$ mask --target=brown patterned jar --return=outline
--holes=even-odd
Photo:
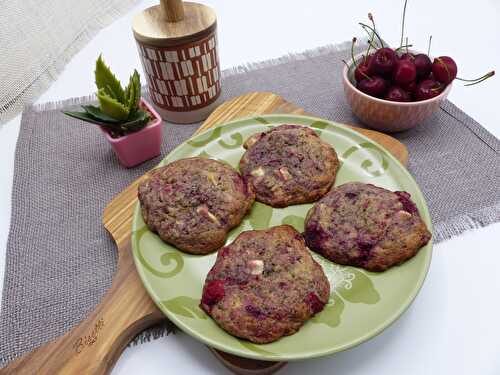
[[[133,30],[149,89],[151,100],[158,112],[164,120],[177,123],[191,123],[203,120],[213,111],[218,104],[221,90],[219,61],[217,52],[216,17],[215,12],[210,8],[201,4],[176,1],[164,1],[159,5],[151,7],[136,15],[133,21]]]

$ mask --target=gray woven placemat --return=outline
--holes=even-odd
[[[81,103],[90,99],[81,98],[29,109],[24,112],[16,151],[11,226],[8,243],[0,329],[0,365],[62,334],[81,320],[93,309],[110,285],[115,268],[116,252],[114,245],[101,224],[101,217],[105,205],[132,181],[159,162],[160,156],[134,169],[125,169],[120,166],[101,133],[93,127],[65,117],[60,112],[60,108]],[[467,230],[500,220],[500,142],[476,122],[447,101],[436,115],[417,128],[396,136],[409,147],[410,157],[408,168],[417,180],[427,199],[435,227],[434,239],[438,242]],[[223,99],[253,91],[272,91],[320,117],[353,124],[359,123],[352,115],[343,95],[340,73],[342,65],[340,59],[348,57],[348,45],[326,47],[270,61],[227,70],[223,76]],[[199,125],[165,125],[163,155],[192,134]],[[160,336],[165,331],[159,330],[142,334],[138,341]]]

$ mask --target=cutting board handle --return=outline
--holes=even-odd
[[[70,375],[81,374],[104,375],[109,373],[125,347],[136,335],[145,329],[164,320],[163,314],[156,308],[140,282],[132,260],[126,258],[131,256],[130,248],[125,251],[121,251],[118,263],[118,268],[111,287],[95,310],[81,323],[63,336],[38,348],[34,351],[16,360],[0,370],[0,375]],[[126,246],[130,246],[128,241]]]

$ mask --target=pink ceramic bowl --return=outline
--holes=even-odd
[[[124,166],[128,168],[133,167],[160,154],[163,134],[163,126],[161,117],[150,104],[141,98],[140,106],[151,114],[152,119],[146,127],[138,131],[119,138],[112,138],[107,131],[101,128],[106,138],[112,147],[120,162]]]
[[[354,84],[353,69],[349,72],[347,66],[344,66],[343,73],[343,85],[347,101],[351,107],[353,113],[357,117],[365,124],[374,129],[385,132],[397,132],[406,130],[414,127],[422,122],[435,112],[448,95],[451,89],[450,83],[441,94],[433,98],[427,100],[414,102],[393,102],[373,97],[366,94],[357,89]],[[355,57],[357,62],[364,54],[360,54]]]

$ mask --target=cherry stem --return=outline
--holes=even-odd
[[[351,50],[351,54],[352,62],[354,67],[357,68],[357,66],[354,55],[354,49],[355,43],[357,39],[354,37],[352,40]]]
[[[397,52],[402,49],[405,48],[406,48],[406,53],[408,53],[408,47],[413,47],[413,45],[411,44],[407,44],[403,45],[399,47],[396,50],[395,48],[395,52]]]
[[[347,63],[346,60],[342,59],[341,61],[345,64],[348,69],[349,72],[352,67],[352,66]]]
[[[378,49],[379,47],[379,46],[376,42],[372,40],[368,40],[369,47],[373,47],[374,49]],[[371,37],[375,34],[372,33],[364,27],[362,27],[363,29],[367,34],[369,38],[373,38]]]
[[[430,52],[432,39],[432,35],[430,35],[428,45],[428,51],[427,55],[430,56]]]
[[[409,44],[408,46],[408,37],[406,37],[406,53],[408,54],[409,53],[408,48]]]
[[[365,61],[368,59],[369,53],[372,46],[373,40],[374,42],[374,37],[375,37],[374,33],[372,33],[370,39],[368,43],[369,43],[366,53],[365,57]],[[368,13],[368,17],[371,21],[373,25],[374,30],[375,28],[375,23],[373,17],[374,16],[370,13]]]
[[[384,48],[384,44],[378,33],[377,33],[375,29],[368,25],[360,22],[359,24],[363,27],[365,27],[367,28],[375,34],[380,43],[382,47],[383,48]]]
[[[406,10],[407,4],[407,0],[405,0],[404,4],[402,20],[402,26],[401,35],[400,46],[404,45],[403,44],[404,33],[405,23]]]
[[[477,84],[495,75],[495,71],[490,71],[481,77],[474,79],[465,79],[457,77],[455,78],[458,80],[466,82],[472,82],[464,85],[465,86],[469,86]]]
[[[367,79],[371,81],[373,79],[369,76],[364,72],[360,70],[359,72]]]

